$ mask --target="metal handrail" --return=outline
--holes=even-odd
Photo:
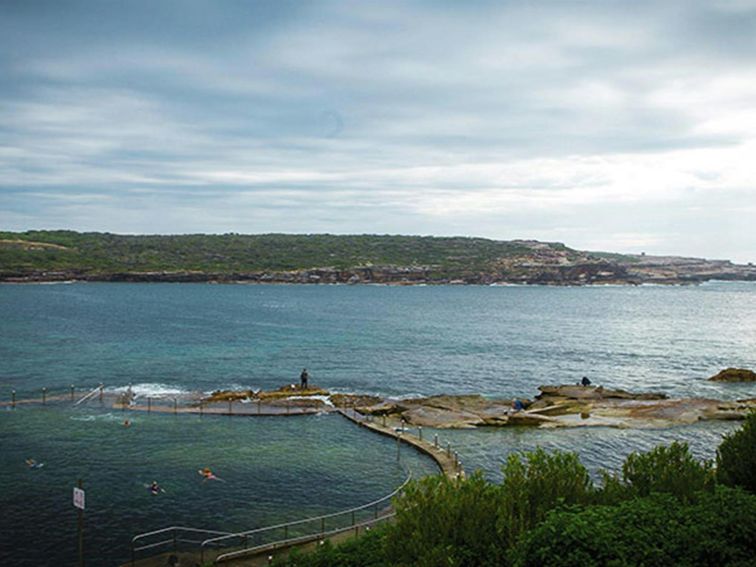
[[[89,398],[104,387],[104,384],[101,383],[91,391],[84,396],[76,402],[75,403],[74,405],[78,405]]]
[[[134,565],[136,557],[135,556],[137,552],[163,546],[170,544],[175,547],[178,543],[185,543],[200,544],[204,540],[188,539],[184,539],[177,535],[181,532],[185,532],[209,535],[222,535],[231,533],[214,530],[201,529],[183,526],[171,526],[164,528],[140,534],[133,537],[131,543],[131,564]],[[157,536],[167,533],[172,533],[170,538],[136,547],[137,542],[146,538]]]
[[[218,564],[227,560],[258,553],[264,550],[272,550],[287,547],[297,543],[310,541],[316,538],[324,538],[355,529],[363,528],[367,528],[378,522],[385,521],[395,516],[397,512],[392,512],[370,520],[356,524],[313,534],[308,534],[287,539],[279,540],[266,544],[262,544],[254,547],[232,551],[217,556],[213,563]]]
[[[132,538],[132,545],[140,539],[172,531],[179,530],[198,533],[216,534],[219,535],[232,533],[214,530],[201,529],[182,526],[171,526],[164,528],[139,534]]]
[[[404,489],[411,479],[412,475],[411,471],[407,471],[407,476],[401,485],[389,494],[383,497],[365,504],[344,510],[307,518],[246,531],[233,533],[226,535],[204,540],[201,545],[201,561],[204,561],[204,550],[211,545],[218,546],[218,543],[234,538],[246,538],[253,535],[257,535],[275,530],[286,529],[307,523],[320,521],[322,527],[327,519],[355,513],[359,511],[375,507],[382,503],[391,499]],[[299,536],[295,538],[281,540],[260,546],[259,546],[231,553],[250,553],[254,550],[278,543],[300,539],[304,537],[309,538],[317,534],[325,535],[332,533],[321,530],[306,536]],[[332,532],[336,533],[345,529],[353,529],[354,525],[344,528],[340,528]]]

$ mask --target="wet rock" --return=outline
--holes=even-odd
[[[374,415],[387,415],[391,413],[398,413],[398,411],[391,411],[393,404],[385,402],[378,396],[354,394],[346,394],[338,393],[336,394],[331,394],[329,398],[332,404],[337,407],[358,407],[362,413],[371,413]],[[386,408],[382,411],[362,411],[366,408],[376,407],[386,405]]]
[[[540,386],[539,389],[542,393],[535,397],[540,400],[551,398],[580,400],[591,399],[612,399],[657,400],[666,399],[667,395],[660,393],[633,393],[618,389],[614,390],[610,389],[606,389],[601,386],[561,385],[554,386]]]
[[[474,413],[457,410],[453,410],[427,406],[417,405],[417,406],[402,413],[402,417],[411,425],[444,429],[445,428],[453,428],[457,429],[472,428],[485,424],[484,419],[478,415]]]
[[[532,426],[552,428],[569,427],[659,428],[708,420],[742,420],[748,412],[756,408],[756,399],[729,401],[699,398],[683,399],[668,399],[666,395],[658,393],[636,393],[600,387],[573,385],[547,385],[539,387],[540,393],[533,402],[519,398],[525,409],[513,412],[511,399],[488,399],[480,395],[440,395],[417,399],[385,400],[375,396],[351,394],[332,394],[315,386],[304,390],[294,384],[266,392],[239,391],[216,391],[206,401],[260,400],[269,405],[320,408],[328,402],[337,407],[355,407],[362,415],[387,416],[394,421],[430,428],[472,428],[486,426]]]
[[[756,381],[756,372],[747,369],[731,368],[725,368],[715,375],[709,378],[710,381],[731,382],[751,382]]]
[[[293,396],[300,397],[323,396],[328,396],[329,392],[319,387],[313,386],[303,389],[296,384],[289,384],[272,391],[258,391],[255,395],[256,398],[266,402],[278,399],[285,399]]]
[[[751,407],[756,407],[756,404],[736,402],[724,402],[720,400],[697,398],[685,399],[645,401],[641,400],[610,400],[592,404],[591,411],[591,418],[598,418],[604,421],[610,420],[612,426],[631,428],[653,428],[696,423],[700,421],[717,420],[743,420]]]
[[[526,411],[521,411],[517,412],[512,412],[508,417],[508,425],[533,426],[552,426],[559,423],[557,419],[537,413]]]

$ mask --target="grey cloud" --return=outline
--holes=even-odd
[[[505,238],[528,237],[562,240],[573,245],[653,243],[666,252],[695,253],[694,246],[743,259],[756,244],[743,222],[725,223],[732,200],[752,209],[754,176],[742,158],[755,139],[756,6],[745,0],[712,2],[380,2],[183,2],[111,4],[3,3],[0,12],[0,223],[12,229],[52,225],[115,231],[249,231],[455,233]],[[691,202],[713,212],[703,217],[686,213]],[[670,204],[669,212],[659,213],[658,202]],[[702,169],[701,151],[712,157]]]

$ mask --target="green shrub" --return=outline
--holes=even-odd
[[[622,477],[632,496],[647,496],[655,492],[671,494],[682,500],[689,501],[696,492],[713,487],[714,477],[711,462],[699,462],[690,454],[687,443],[674,442],[668,446],[659,446],[646,453],[633,453],[628,456],[622,467]]]
[[[733,433],[726,436],[718,448],[716,461],[717,465],[717,479],[720,483],[730,486],[739,486],[752,492],[756,492],[756,412],[751,412],[741,428]]]
[[[496,529],[499,504],[499,490],[497,486],[486,481],[479,472],[463,480],[451,480],[442,476],[426,478],[410,484],[395,504],[397,514],[394,524],[388,528],[387,541],[387,553],[393,565],[446,566],[500,565],[502,551],[499,545]]]
[[[655,494],[649,497],[634,499],[615,506],[594,506],[579,510],[563,510],[552,512],[545,521],[524,538],[515,553],[516,565],[523,567],[581,567],[600,566],[736,565],[740,566],[753,565],[753,559],[756,555],[756,497],[741,490],[719,487],[714,493],[704,492],[699,494],[695,504],[688,504],[669,494]]]
[[[504,476],[501,486],[501,509],[499,513],[498,528],[506,547],[510,546],[517,542],[521,535],[542,520],[547,512],[560,505],[586,504],[591,501],[593,488],[590,476],[576,454],[557,451],[550,454],[541,448],[521,455],[511,453],[502,469]]]
[[[608,473],[607,471],[601,470],[599,473],[602,479],[600,483],[600,488],[595,491],[592,503],[600,505],[615,505],[625,501],[633,497],[632,490],[625,484],[620,475]]]
[[[303,553],[297,550],[292,551],[288,557],[275,559],[274,565],[278,567],[330,567],[334,566],[347,567],[382,567],[391,565],[386,558],[384,547],[384,528],[377,528],[363,533],[360,537],[350,539],[338,545],[333,545],[328,541],[311,553]]]
[[[510,455],[502,469],[504,476],[501,484],[488,483],[479,472],[464,480],[450,480],[442,476],[413,481],[395,503],[396,522],[367,537],[334,547],[327,544],[308,557],[294,554],[287,564],[293,567],[323,567],[330,565],[377,567],[385,565],[432,567],[444,565],[451,567],[508,565],[515,560],[521,565],[589,566],[594,565],[755,565],[748,560],[756,554],[756,497],[743,491],[713,485],[714,475],[710,462],[699,463],[691,455],[686,444],[676,443],[641,454],[629,454],[619,476],[603,472],[603,488],[595,490],[587,471],[574,453],[536,451]],[[753,480],[755,419],[752,415],[742,430],[727,437],[719,449],[717,477],[737,485]]]

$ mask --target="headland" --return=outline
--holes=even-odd
[[[736,264],[726,260],[581,251],[560,243],[531,240],[498,241],[480,238],[377,235],[284,234],[162,235],[123,235],[66,231],[29,231],[25,232],[0,232],[0,282],[27,283],[76,281],[95,282],[145,282],[295,284],[476,285],[590,285],[695,284],[711,280],[756,281],[756,266]]]

